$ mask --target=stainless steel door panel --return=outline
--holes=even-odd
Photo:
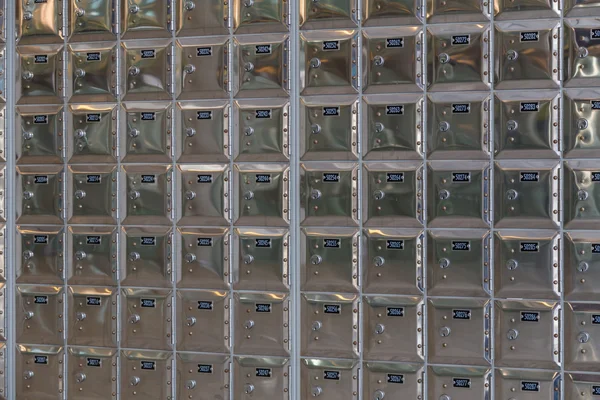
[[[297,58],[301,69],[300,79],[301,95],[332,94],[345,94],[356,93],[358,86],[358,33],[354,30],[339,30],[335,31],[312,31],[300,33],[300,52]]]
[[[600,2],[597,0],[564,0],[563,7],[565,16],[574,17],[581,17],[598,16],[600,9]],[[586,398],[581,400],[587,400]]]
[[[488,231],[472,230],[459,231],[445,230],[429,231],[427,244],[428,256],[427,276],[428,282],[428,295],[435,296],[486,297],[491,293],[490,284],[491,263],[490,256],[490,237]]]
[[[115,40],[115,33],[114,35],[116,19],[115,10],[116,0],[69,0],[68,5],[69,36],[71,41],[80,41],[104,39],[109,40]]]
[[[261,100],[239,100],[234,103],[234,111],[235,115],[233,131],[235,136],[234,145],[234,161],[265,162],[285,162],[289,160],[290,151],[289,144],[289,112],[290,108],[288,100]]]
[[[423,387],[424,373],[422,364],[395,363],[365,362],[363,371],[363,399],[377,399],[378,395],[380,400],[388,396],[393,399],[412,398],[418,399],[423,397]]]
[[[69,400],[97,400],[106,399],[116,394],[117,388],[117,374],[118,354],[116,349],[111,349],[84,347],[70,347],[68,350],[68,364],[69,373],[67,377]]]
[[[600,375],[596,374],[591,374],[569,373],[565,373],[564,396],[564,400],[594,400],[600,392]]]
[[[525,232],[503,230],[495,232],[494,243],[494,267],[495,297],[507,298],[559,299],[561,291],[559,261],[559,235],[554,231],[542,231],[538,230]]]
[[[489,99],[488,93],[462,93],[454,92],[450,94],[432,93],[428,95],[428,113],[429,117],[427,127],[428,147],[427,152],[428,160],[447,159],[489,159],[490,122]]]
[[[563,215],[565,228],[572,229],[595,229],[600,221],[600,209],[598,203],[600,199],[600,189],[596,186],[600,179],[600,163],[596,161],[570,161],[564,163],[564,176]]]
[[[343,28],[350,28],[354,27],[358,24],[357,5],[357,0],[321,0],[317,2],[309,0],[301,0],[299,3],[299,28],[304,29]]]
[[[201,164],[199,165],[178,165],[177,173],[178,177],[177,181],[180,188],[178,195],[179,210],[178,225],[228,225],[230,220],[230,172],[227,165],[217,164]]]
[[[300,156],[302,160],[310,161],[319,160],[356,160],[358,156],[358,100],[352,95],[344,96],[328,96],[324,98],[320,96],[303,97],[300,101],[300,111],[301,115],[300,124]]]
[[[404,24],[415,24],[421,22],[424,15],[424,9],[422,0],[361,0],[362,20],[362,25],[366,27],[369,26],[392,26]]]
[[[370,28],[362,31],[362,47],[363,89],[364,93],[395,93],[400,90],[408,92],[419,91],[423,88],[423,68],[422,61],[424,53],[422,48],[423,34],[421,28],[416,27],[390,28]]]
[[[121,85],[125,101],[147,101],[170,100],[172,91],[171,76],[171,64],[173,48],[170,39],[155,39],[151,40],[143,40],[122,42],[120,55],[121,59]],[[140,1],[148,3],[154,0],[128,0],[129,2]],[[156,6],[165,7],[161,2],[155,2]]]
[[[230,400],[230,392],[229,388],[231,364],[228,356],[220,355],[201,355],[186,353],[178,353],[176,358],[177,370],[177,380],[176,384],[177,398],[189,398],[203,400],[214,400],[212,399],[226,400]]]
[[[431,399],[439,399],[444,400],[449,399],[472,400],[490,400],[491,377],[492,373],[487,367],[452,367],[430,366],[427,373],[428,381],[428,397]]]
[[[519,400],[555,399],[560,393],[561,380],[559,372],[505,369],[497,369],[495,372],[495,394],[496,398],[503,399],[513,398],[517,396]]]
[[[560,153],[559,136],[559,124],[560,118],[559,105],[560,95],[555,91],[540,91],[524,95],[520,93],[498,93],[494,99],[495,115],[495,129],[494,152],[497,159],[519,158],[523,159],[540,158],[558,158]]]
[[[565,46],[563,58],[563,63],[565,64],[563,77],[566,87],[572,87],[577,86],[582,87],[597,86],[600,82],[600,76],[596,69],[599,62],[600,50],[598,43],[599,35],[597,38],[595,33],[599,26],[594,19],[570,19],[565,21],[564,25],[565,37]]]
[[[288,356],[290,352],[289,311],[290,302],[286,294],[270,292],[260,293],[238,293],[234,294],[235,333],[234,352],[238,354],[257,355]]]
[[[427,30],[428,53],[427,60],[428,85],[431,91],[462,90],[486,90],[490,87],[489,58],[489,46],[490,30],[487,24],[474,25],[463,25],[430,26]]]
[[[84,105],[70,105],[68,109],[67,146],[69,163],[116,163],[117,147],[117,108],[116,104],[88,104]]]
[[[234,373],[233,386],[233,398],[241,400],[261,399],[284,400],[289,399],[289,379],[290,367],[287,358],[281,358],[263,357],[259,358],[247,357],[235,357],[233,368]]]
[[[219,35],[228,33],[229,17],[229,2],[216,2],[212,0],[176,0],[175,4],[176,24],[176,31],[178,36]]]
[[[21,166],[16,168],[17,176],[17,198],[21,197],[17,203],[17,223],[34,224],[62,224],[64,217],[64,200],[63,196],[64,184],[64,173],[61,165],[45,165],[41,166]],[[0,187],[4,187],[4,173],[0,178]]]
[[[559,353],[560,341],[559,322],[560,306],[557,302],[541,301],[505,301],[495,301],[495,366],[500,367],[537,368],[556,369],[561,363]]]
[[[101,42],[92,44],[71,44],[67,46],[68,62],[68,75],[69,82],[67,86],[68,90],[68,96],[72,102],[80,101],[112,101],[116,100],[117,85],[117,55],[118,49],[116,43],[112,42]]]
[[[239,290],[282,291],[289,291],[290,278],[289,273],[289,231],[285,229],[255,229],[238,229],[234,231],[234,246],[233,254],[234,264],[233,279],[234,289]]]
[[[356,226],[358,221],[358,168],[356,164],[350,163],[334,163],[317,162],[313,163],[300,163],[300,220],[302,225],[309,226],[328,226],[332,225],[351,226]]]
[[[595,284],[600,278],[600,236],[595,232],[565,232],[563,242],[565,247],[564,254],[564,295],[566,300],[573,301],[587,301],[600,297],[600,288]]]
[[[238,0],[233,1],[233,24],[234,30],[237,34],[248,33],[259,33],[288,31],[290,6],[287,1],[277,0],[254,0],[252,1]]]
[[[234,172],[233,198],[235,202],[234,209],[234,220],[236,225],[265,226],[289,226],[289,164],[262,163],[260,164],[235,164]]]
[[[121,0],[121,14],[122,18],[121,25],[122,36],[124,39],[141,38],[171,37],[170,31],[172,28],[172,9],[171,4],[160,1],[150,0]]]
[[[428,362],[439,364],[476,365],[489,365],[491,361],[491,304],[488,300],[468,299],[428,299]]]
[[[359,304],[360,300],[357,295],[346,295],[308,294],[301,295],[301,352],[302,356],[317,357],[348,358],[357,358],[359,346],[358,339]]]
[[[492,3],[487,1],[477,0],[427,0],[427,20],[431,23],[475,22],[486,22],[490,17]]]
[[[494,13],[497,20],[519,19],[532,18],[552,18],[559,17],[561,5],[554,1],[550,0],[496,0],[494,4]]]
[[[143,163],[170,162],[172,158],[172,111],[171,104],[166,102],[135,102],[123,103],[121,110],[120,147],[122,162],[128,163],[132,162]]]
[[[16,249],[17,258],[16,283],[43,284],[52,284],[59,285],[63,283],[65,263],[64,257],[65,245],[65,238],[63,228],[58,226],[54,227],[35,227],[17,226],[17,233],[18,237]]]
[[[172,286],[172,256],[171,256],[173,236],[170,227],[146,227],[142,228],[130,227],[123,227],[121,244],[122,248],[120,256],[121,273],[120,277],[121,283],[124,286],[168,287]]]
[[[424,310],[423,302],[421,297],[402,297],[364,296],[363,327],[364,336],[363,357],[368,360],[412,362],[422,362],[424,358],[423,328],[424,324],[423,316]]]
[[[74,285],[94,285],[117,286],[117,245],[118,233],[116,227],[76,227],[70,226],[68,230],[67,246],[68,250],[68,283]]]
[[[167,350],[172,348],[172,292],[165,289],[139,289],[129,288],[122,289],[120,334],[121,346],[127,348],[133,348]]]
[[[596,157],[598,150],[600,150],[600,138],[597,134],[600,121],[597,110],[600,110],[600,91],[591,89],[567,89],[564,95],[564,114],[563,145],[565,158],[591,158]]]
[[[51,344],[62,345],[64,341],[63,313],[64,315],[64,297],[63,288],[58,286],[44,286],[20,285],[16,287],[16,294],[15,305],[16,315],[14,319],[16,334],[15,338],[17,343],[28,343]],[[4,287],[2,293],[6,293]]]
[[[63,399],[64,384],[64,352],[62,347],[58,346],[28,345],[17,345],[15,358],[16,370],[15,398],[22,400],[59,400]]]
[[[64,122],[64,114],[63,107],[58,105],[38,106],[24,106],[16,107],[16,124],[19,130],[20,130],[16,147],[16,156],[18,164],[35,164],[39,163],[50,164],[62,164],[64,155],[64,140],[63,136]]]
[[[176,106],[175,145],[178,162],[192,163],[205,162],[227,162],[230,154],[229,127],[229,117],[230,109],[228,101],[222,100],[205,100],[207,101],[178,102]]]
[[[457,227],[474,228],[486,228],[489,224],[489,183],[490,166],[487,161],[461,161],[459,170],[456,162],[445,161],[429,162],[427,167],[428,195],[428,217],[429,226],[436,228],[453,228]]]
[[[301,271],[301,281],[300,286],[302,291],[336,292],[358,292],[358,251],[360,235],[356,228],[322,228],[318,229],[304,228],[301,231],[300,265]]]
[[[38,45],[18,46],[16,50],[18,59],[18,77],[16,81],[16,89],[15,98],[18,104],[39,104],[58,103],[62,104],[63,92],[63,80],[62,75],[64,60],[64,46],[61,44],[49,44],[47,45]]]
[[[418,295],[422,294],[423,286],[423,268],[422,264],[423,254],[423,232],[416,229],[409,230],[389,229],[365,229],[363,233],[363,241],[361,250],[362,264],[362,284],[363,293],[373,293]]]
[[[399,160],[422,159],[422,115],[423,99],[421,95],[413,94],[394,94],[392,95],[368,95],[363,97],[361,114],[363,113],[361,132],[363,160],[373,161],[380,160]]]
[[[286,97],[289,89],[289,39],[287,35],[275,34],[262,35],[237,36],[234,42],[235,55],[233,61],[233,93],[240,97]]]
[[[359,387],[358,386],[359,369],[357,361],[347,360],[310,359],[304,358],[301,362],[300,370],[301,400],[308,400],[318,396],[322,396],[329,400],[345,400],[357,397]]]
[[[176,275],[178,279],[177,286],[180,288],[225,289],[229,288],[230,267],[229,248],[230,236],[227,228],[177,228],[178,236],[176,242],[179,246],[177,251],[180,257],[177,262],[178,271]]]
[[[232,59],[231,55],[232,47],[227,36],[204,38],[184,38],[176,40],[176,74],[175,78],[177,95],[179,100],[188,100],[202,98],[215,99],[229,97],[231,73],[229,65]]]
[[[560,79],[559,70],[559,27],[556,21],[549,20],[545,21],[509,22],[500,22],[495,25],[495,89],[530,89],[534,88],[543,89],[558,88]],[[538,1],[536,0],[522,0],[526,1]]]
[[[229,353],[230,337],[230,312],[231,304],[228,292],[215,291],[179,290],[177,296],[177,311],[176,315],[177,331],[177,349],[183,351]]]
[[[117,290],[109,287],[90,287],[70,286],[68,290],[68,296],[67,300],[68,308],[68,341],[70,345],[87,346],[117,347]]]
[[[373,162],[365,163],[363,167],[363,179],[362,192],[363,198],[362,217],[365,226],[370,227],[376,226],[413,228],[422,226],[423,220],[423,190],[422,186],[423,176],[423,167],[421,163],[416,161],[406,161],[394,163],[377,163]]]
[[[513,161],[497,161],[494,166],[494,198],[495,204],[494,219],[496,228],[528,228],[553,229],[559,225],[559,180],[560,164],[554,161],[544,161],[530,160],[517,162]]]
[[[600,362],[597,350],[600,343],[600,304],[596,304],[588,303],[584,304],[578,303],[569,303],[565,305],[564,322],[565,340],[565,368],[569,370],[588,371],[600,372]]]
[[[120,398],[124,400],[135,400],[139,398],[154,398],[167,399],[172,396],[172,387],[171,383],[172,373],[172,352],[163,352],[143,350],[141,351],[136,350],[134,351],[122,351],[120,358]]]
[[[117,224],[117,165],[82,165],[80,166],[69,166],[68,169],[67,185],[68,189],[68,222],[76,224]]]
[[[16,36],[20,44],[38,43],[57,43],[63,41],[63,19],[62,14],[63,4],[62,0],[31,1],[25,0],[15,0],[16,22]]]
[[[171,165],[132,165],[122,166],[119,186],[120,186],[122,208],[123,212],[119,214],[123,224],[154,225],[170,225],[172,216],[172,179],[173,173]]]

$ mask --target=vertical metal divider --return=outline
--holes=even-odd
[[[233,275],[234,261],[233,257],[234,253],[234,221],[236,208],[235,203],[239,199],[234,199],[235,187],[235,173],[234,152],[232,148],[234,144],[233,128],[234,124],[234,96],[233,91],[235,86],[233,82],[235,75],[233,69],[234,61],[235,40],[233,22],[233,13],[234,5],[232,0],[226,0],[230,4],[227,8],[227,22],[229,42],[227,49],[227,77],[229,97],[229,109],[228,113],[227,126],[229,161],[229,177],[228,182],[230,195],[228,198],[229,218],[229,231],[226,239],[229,243],[228,249],[229,269],[228,273],[229,289],[229,304],[225,303],[229,308],[229,322],[228,326],[229,334],[229,355],[230,359],[229,366],[229,384],[230,398],[235,400],[235,377],[235,357],[234,346],[235,336],[234,321],[235,315],[234,304]]]
[[[63,120],[62,129],[62,143],[63,167],[62,177],[62,196],[63,200],[62,204],[63,228],[63,242],[61,247],[63,254],[62,260],[63,264],[63,270],[62,272],[64,292],[62,296],[63,302],[63,316],[62,320],[64,345],[62,358],[63,362],[62,395],[64,399],[68,399],[68,366],[69,362],[68,358],[68,333],[69,291],[67,267],[69,262],[68,257],[65,257],[67,248],[66,240],[68,233],[68,213],[70,200],[68,196],[68,170],[69,170],[66,133],[68,131],[66,122],[68,113],[68,95],[69,91],[67,85],[69,85],[68,72],[68,60],[69,56],[68,51],[69,38],[68,19],[68,1],[59,0],[62,4],[62,27],[63,39],[62,62],[61,66],[62,70],[62,91],[63,107],[62,116]]]
[[[179,211],[179,202],[180,196],[178,188],[177,160],[176,147],[177,134],[176,130],[177,106],[177,85],[176,78],[177,74],[176,69],[177,52],[176,41],[177,19],[176,0],[169,0],[171,9],[170,24],[171,32],[170,59],[171,75],[171,92],[172,96],[170,110],[171,117],[170,124],[171,135],[170,136],[171,153],[172,157],[171,163],[172,167],[171,180],[171,214],[172,218],[171,237],[171,246],[170,250],[171,258],[171,277],[172,283],[171,306],[171,337],[172,349],[171,372],[171,390],[173,399],[177,399],[177,388],[178,384],[177,375],[177,310],[177,283],[180,259],[180,253],[178,250],[177,219]]]
[[[289,6],[290,48],[288,61],[289,65],[290,96],[289,145],[290,149],[289,210],[290,224],[288,273],[290,277],[290,302],[289,323],[291,348],[290,369],[290,395],[289,400],[301,400],[301,360],[300,356],[301,340],[301,301],[300,284],[301,278],[300,263],[300,203],[300,129],[299,122],[300,93],[299,82],[300,78],[299,49],[300,38],[299,31],[299,1],[291,0]]]
[[[117,99],[116,110],[116,126],[115,145],[116,149],[115,153],[117,168],[117,209],[116,246],[117,254],[116,269],[117,293],[116,297],[117,331],[117,345],[116,370],[117,383],[116,387],[117,399],[120,399],[121,389],[121,378],[122,336],[121,332],[122,326],[122,299],[123,295],[121,285],[121,263],[122,259],[121,254],[122,249],[121,246],[122,227],[121,222],[122,213],[121,206],[123,197],[128,195],[120,192],[121,185],[120,181],[123,177],[121,172],[122,168],[120,154],[120,140],[122,133],[120,127],[122,101],[122,96],[124,92],[123,82],[121,69],[125,64],[121,61],[123,56],[121,38],[121,8],[119,0],[113,0],[113,4],[115,9],[114,20],[114,29],[116,36],[116,69],[117,73],[116,80]]]
[[[16,317],[15,297],[16,293],[16,262],[14,249],[16,245],[15,233],[16,207],[15,193],[16,189],[15,146],[14,134],[15,128],[15,112],[16,92],[15,88],[16,68],[16,22],[14,17],[16,13],[16,0],[7,0],[4,17],[6,45],[5,50],[5,98],[6,102],[5,111],[5,128],[4,132],[6,165],[5,172],[5,186],[3,192],[5,203],[5,262],[4,268],[6,280],[4,320],[4,326],[6,338],[4,372],[5,378],[5,394],[7,399],[16,399],[16,379],[15,369],[11,366],[16,366],[16,343],[15,339],[16,331],[15,323]]]
[[[363,95],[362,68],[363,64],[362,43],[363,39],[362,12],[362,1],[358,0],[356,3],[356,17],[358,22],[357,37],[356,41],[357,45],[356,57],[357,65],[356,79],[358,91],[357,98],[357,136],[356,134],[358,162],[356,193],[358,199],[356,215],[358,216],[357,255],[357,261],[358,305],[358,341],[357,348],[359,355],[358,361],[357,378],[358,383],[356,399],[362,399],[361,392],[364,383],[363,379],[364,373],[363,363],[364,333],[364,306],[362,286],[362,268],[364,268],[362,260],[362,251],[366,250],[361,247],[363,235],[363,220],[362,216],[363,198],[363,177],[362,134],[361,130],[363,127],[362,123],[363,117],[362,113]]]
[[[563,128],[564,112],[564,38],[565,34],[564,13],[564,6],[563,2],[559,2],[560,16],[558,62],[559,82],[560,86],[558,114],[558,144],[560,159],[559,169],[558,174],[559,178],[558,193],[558,209],[560,225],[559,230],[558,250],[559,254],[558,260],[559,270],[560,309],[559,316],[559,349],[560,375],[560,396],[561,400],[565,399],[564,387],[565,369],[564,348],[565,340],[564,335],[565,329],[564,325],[565,301],[564,296],[565,292],[564,287],[564,248],[565,244],[564,237],[564,171],[563,142],[564,126]]]
[[[494,0],[488,0],[490,19],[488,54],[489,65],[488,70],[490,85],[490,92],[488,106],[488,124],[487,137],[489,153],[489,157],[488,192],[488,220],[490,224],[488,247],[489,245],[488,254],[489,258],[488,263],[490,314],[490,337],[489,341],[490,349],[491,368],[490,387],[490,400],[495,399],[495,332],[496,328],[495,323],[495,317],[494,264],[494,246],[495,240],[494,217],[494,182],[495,178],[494,157],[495,121],[495,27]]]

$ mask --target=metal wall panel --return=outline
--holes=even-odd
[[[600,393],[598,346],[600,339],[600,190],[594,187],[600,180],[600,74],[600,2],[596,0],[0,0],[0,399],[229,399],[434,400],[471,399],[594,400]]]

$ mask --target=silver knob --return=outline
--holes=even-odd
[[[81,190],[77,190],[74,195],[76,199],[80,200],[86,197],[86,193],[85,191],[80,189]]]
[[[129,11],[131,14],[135,14],[139,12],[139,6],[135,4],[129,7]]]
[[[134,138],[139,136],[140,134],[140,130],[136,128],[132,128],[129,132],[130,137]]]
[[[317,386],[313,386],[311,392],[313,397],[316,397],[321,395],[323,391],[321,387]]]
[[[32,258],[34,255],[33,251],[29,250],[27,250],[23,252],[23,258],[27,260]]]
[[[382,133],[380,132],[384,131],[385,127],[382,123],[378,122],[376,123],[375,124],[375,132],[378,133]]]
[[[196,381],[194,380],[188,380],[185,385],[186,387],[186,389],[191,390],[195,388],[196,386]]]
[[[518,338],[519,332],[515,329],[509,329],[507,333],[507,338],[510,340],[514,340]]]
[[[186,262],[190,263],[194,262],[197,258],[195,254],[191,253],[187,253],[184,257]]]
[[[382,200],[385,196],[385,192],[384,192],[381,190],[375,190],[373,193],[373,198],[376,200]]]
[[[75,253],[76,260],[77,259],[79,261],[85,259],[87,256],[86,252],[81,250],[80,250]]]
[[[76,318],[78,321],[82,321],[86,319],[87,316],[85,312],[77,312],[76,317]]]
[[[385,264],[385,260],[383,257],[379,256],[375,256],[373,259],[373,263],[376,267],[380,267],[384,265]]]
[[[579,272],[584,272],[588,271],[589,267],[589,264],[587,262],[583,261],[579,262],[579,263],[577,268]]]
[[[254,128],[250,127],[246,127],[244,131],[245,136],[249,136],[253,135],[254,131]]]
[[[26,311],[25,314],[25,319],[29,320],[33,318],[35,315],[36,314],[32,311]]]
[[[254,386],[253,384],[249,384],[249,383],[245,385],[245,393],[248,394],[252,393],[253,392],[255,387]]]
[[[578,199],[581,201],[587,200],[589,196],[588,192],[585,190],[579,190],[578,193]]]
[[[136,66],[133,66],[129,68],[129,75],[134,76],[135,76],[139,75],[140,71],[140,68]]]
[[[190,190],[188,190],[187,192],[186,190],[185,196],[187,200],[192,200],[196,197],[196,193],[194,191]]]
[[[29,191],[25,191],[24,193],[23,191],[23,197],[25,200],[29,200],[33,198],[34,196],[33,192]]]
[[[507,130],[509,131],[513,131],[517,129],[518,127],[518,122],[514,120],[509,120],[507,123]]]
[[[136,314],[134,314],[130,316],[129,321],[131,324],[135,324],[139,322],[141,319],[140,315]]]
[[[26,131],[27,132],[23,132],[22,136],[24,140],[31,140],[34,136],[34,134],[32,132]]]
[[[439,197],[441,200],[445,200],[449,198],[450,196],[450,192],[448,190],[444,189],[443,189],[439,191]]]
[[[245,0],[244,2],[244,6],[246,7],[250,7],[254,5],[254,0]]]
[[[449,395],[445,394],[444,394],[440,396],[439,400],[451,400],[451,397]]]
[[[375,331],[376,334],[383,334],[385,330],[385,326],[382,324],[376,324]]]
[[[23,378],[26,380],[31,379],[34,377],[34,372],[32,371],[25,371],[23,374]]]
[[[129,193],[129,198],[132,200],[138,199],[140,196],[140,195],[139,191],[134,190]]]
[[[135,386],[139,384],[141,380],[139,377],[135,376],[131,378],[130,383],[131,386]]]
[[[77,383],[81,383],[86,380],[86,374],[82,372],[80,372],[76,374],[75,377]]]
[[[252,329],[254,327],[255,323],[253,320],[247,320],[244,324],[245,329]]]
[[[578,57],[581,58],[586,58],[589,54],[589,53],[588,49],[584,47],[580,47],[578,50]]]
[[[26,71],[22,74],[22,78],[25,80],[32,80],[34,77],[34,73],[30,71]]]
[[[248,254],[243,257],[244,264],[250,264],[254,261],[254,257],[252,255]]]
[[[248,191],[244,194],[244,198],[247,200],[250,200],[254,198],[254,193],[252,191]]]
[[[441,53],[438,57],[438,59],[441,64],[445,64],[449,62],[450,60],[450,56],[446,53]]]
[[[191,74],[195,72],[196,68],[195,66],[191,64],[187,64],[184,68],[183,70],[185,74]]]
[[[588,120],[584,118],[579,118],[577,122],[577,127],[579,130],[583,130],[587,128],[588,128]]]
[[[320,264],[322,261],[322,257],[319,255],[312,255],[310,259],[311,264],[316,265]]]
[[[449,122],[445,121],[441,121],[439,125],[439,130],[442,132],[447,132],[450,128],[450,126]]]
[[[585,332],[580,332],[577,337],[578,342],[582,343],[586,343],[589,341],[590,337],[589,333]]]
[[[311,192],[311,199],[315,200],[320,198],[322,195],[321,191],[317,189],[313,189]]]
[[[385,392],[384,392],[381,390],[377,390],[374,392],[373,399],[374,400],[383,400],[385,396]]]
[[[195,317],[191,316],[192,317],[188,317],[186,321],[186,325],[190,327],[195,325],[197,321]]]
[[[318,321],[314,321],[312,325],[312,329],[313,331],[317,331],[321,329],[322,327],[322,322]]]
[[[313,68],[319,68],[321,66],[321,62],[320,59],[315,57],[310,60],[310,67]]]
[[[75,133],[75,137],[81,139],[86,137],[86,132],[84,130],[80,129],[77,129]]]
[[[514,61],[518,59],[518,52],[514,50],[508,50],[506,54],[507,59],[510,61]]]
[[[188,11],[190,11],[194,9],[195,7],[195,3],[192,1],[186,1],[185,4],[185,9]]]
[[[449,267],[451,263],[449,259],[445,258],[441,258],[439,261],[439,264],[440,268],[445,269]]]
[[[33,17],[33,13],[28,11],[23,14],[23,19],[28,21],[32,19]]]
[[[312,124],[311,126],[311,130],[312,134],[317,134],[321,132],[321,126],[318,124]]]
[[[85,14],[85,10],[84,10],[80,8],[76,8],[75,11],[75,16],[78,17],[83,17]]]
[[[249,72],[253,71],[254,67],[253,63],[249,62],[246,62],[244,65],[244,70],[247,72]]]
[[[514,200],[518,197],[518,193],[517,191],[513,189],[509,189],[506,193],[507,199],[510,200]]]
[[[193,128],[189,127],[185,129],[185,132],[188,137],[191,137],[195,135],[196,134],[196,130]]]
[[[440,336],[445,337],[449,336],[451,333],[451,329],[448,327],[442,327],[439,332],[440,334]]]
[[[75,75],[77,78],[81,78],[85,77],[86,73],[85,70],[79,68],[75,70]]]
[[[140,255],[138,252],[131,252],[129,255],[129,260],[131,261],[135,261],[139,260],[141,256]]]
[[[507,269],[512,270],[516,269],[518,266],[518,261],[514,259],[509,259],[506,264]]]
[[[373,62],[375,66],[383,66],[385,61],[383,57],[379,55],[378,55],[373,58]]]

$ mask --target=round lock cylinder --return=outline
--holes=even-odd
[[[321,132],[321,126],[318,124],[312,124],[311,126],[311,130],[312,134],[317,134]]]
[[[86,192],[83,190],[77,190],[74,195],[76,199],[80,200],[86,197]]]
[[[322,195],[321,191],[317,190],[318,189],[313,189],[311,192],[311,197],[314,201],[315,200],[319,199]]]
[[[32,80],[34,77],[34,73],[30,71],[26,71],[22,74],[22,78],[25,80]]]
[[[518,52],[514,50],[510,49],[511,50],[508,50],[506,54],[506,58],[510,61],[514,61],[518,59]]]
[[[244,6],[247,7],[252,7],[254,4],[254,0],[245,0],[244,2]]]
[[[321,62],[319,58],[312,58],[310,61],[310,67],[313,68],[319,68],[321,66]]]
[[[254,70],[254,64],[250,62],[246,62],[244,65],[244,69],[246,72],[250,72]]]
[[[33,251],[29,250],[25,250],[23,253],[23,258],[26,260],[33,258],[34,254]]]
[[[439,129],[441,132],[445,132],[449,131],[450,127],[450,126],[449,122],[445,121],[441,121],[439,125]]]
[[[317,331],[321,329],[322,327],[322,322],[318,321],[314,321],[312,325],[312,329],[313,331]]]
[[[196,198],[196,193],[194,191],[190,190],[189,190],[185,192],[185,196],[187,200],[194,200],[192,199]]]
[[[589,193],[585,190],[579,190],[578,193],[578,199],[581,201],[587,200],[589,196]]]
[[[375,331],[376,334],[383,334],[385,330],[385,326],[382,324],[376,324]]]
[[[385,260],[384,258],[380,256],[377,256],[373,258],[373,265],[377,267],[380,267],[384,265],[385,264]]]
[[[385,192],[384,192],[381,190],[375,190],[373,193],[373,198],[376,200],[382,200],[385,196]]]
[[[583,130],[587,128],[588,128],[589,124],[587,119],[583,118],[579,118],[577,122],[577,127],[579,130]]]
[[[245,385],[245,393],[248,394],[253,393],[255,388],[253,384],[248,383],[248,384]]]
[[[195,72],[196,68],[194,65],[190,64],[189,64],[185,66],[183,70],[185,74],[191,74]]]
[[[197,384],[195,380],[188,380],[185,385],[186,387],[186,389],[191,390],[195,388]]]
[[[85,16],[85,10],[84,10],[80,8],[76,8],[75,11],[75,16],[79,18]]]
[[[322,260],[322,257],[319,255],[312,255],[310,259],[311,264],[316,265],[317,265],[321,264]]]
[[[314,386],[311,391],[313,397],[315,397],[320,396],[323,392],[322,388],[318,386]]]
[[[247,320],[244,324],[245,329],[252,329],[254,327],[255,323],[253,320]]]
[[[518,193],[517,191],[513,189],[509,189],[506,193],[506,196],[508,200],[513,200],[517,199],[518,195]]]
[[[25,200],[29,200],[33,198],[34,196],[34,194],[32,192],[28,191],[24,191],[23,193],[23,197]]]
[[[376,390],[373,395],[373,400],[383,400],[385,396],[385,392],[381,390]]]
[[[26,311],[25,314],[25,319],[28,320],[32,319],[35,315],[36,314],[32,311]]]
[[[450,196],[450,192],[448,190],[444,189],[443,189],[439,191],[439,197],[441,200],[445,200],[449,198]]]
[[[141,379],[139,377],[135,376],[131,378],[130,383],[131,386],[136,386],[140,383]]]
[[[448,327],[442,327],[439,332],[439,333],[441,337],[445,337],[450,336],[451,332],[451,329]]]
[[[184,7],[186,11],[190,11],[194,9],[195,7],[195,3],[192,1],[186,1]]]
[[[189,263],[190,263],[194,262],[197,258],[195,254],[191,253],[187,253],[184,257],[185,261]]]
[[[77,78],[81,78],[85,77],[86,73],[85,70],[81,69],[76,69],[75,71],[75,75]]]
[[[245,200],[250,200],[254,198],[254,193],[251,191],[247,191],[244,195]]]
[[[248,265],[249,264],[253,263],[254,259],[253,255],[247,254],[243,257],[244,264]]]
[[[81,383],[85,381],[86,379],[86,374],[82,372],[80,372],[76,374],[75,377],[77,383]]]
[[[196,130],[193,128],[189,127],[185,129],[185,132],[186,136],[191,137],[195,135],[196,134]]]
[[[129,7],[129,11],[131,14],[135,14],[139,12],[139,6],[135,4]]]
[[[253,135],[254,131],[254,128],[250,127],[246,127],[244,130],[244,132],[245,136],[249,136]]]
[[[34,136],[34,134],[32,132],[26,131],[27,132],[23,132],[22,136],[24,140],[31,140]]]
[[[85,312],[78,311],[76,315],[76,319],[79,321],[81,321],[85,320],[87,316]]]
[[[583,261],[579,262],[577,269],[580,272],[584,272],[588,271],[589,267],[589,265],[587,262]]]
[[[385,127],[383,123],[378,122],[376,123],[375,124],[375,131],[376,133],[380,133],[384,131]]]
[[[138,137],[140,134],[140,130],[136,128],[134,128],[129,131],[129,136],[133,138]]]
[[[139,322],[141,319],[141,318],[138,314],[134,314],[130,316],[129,321],[131,324],[135,324]]]
[[[129,68],[129,75],[134,76],[135,76],[139,75],[140,71],[140,68],[136,66],[133,66]]]
[[[449,267],[451,263],[450,260],[446,258],[443,258],[439,260],[439,264],[440,268],[445,269]]]
[[[139,191],[134,191],[136,190],[129,192],[129,197],[131,200],[135,200],[139,198],[140,196],[140,195]]]
[[[132,261],[136,261],[140,259],[141,257],[139,253],[137,252],[131,252],[129,255],[129,260]]]
[[[589,54],[589,53],[588,49],[584,47],[580,47],[578,50],[578,57],[581,58],[586,58]]]
[[[441,53],[438,57],[438,59],[441,64],[445,64],[449,62],[450,62],[450,56],[446,53]]]
[[[28,11],[23,14],[23,19],[27,21],[32,20],[33,16],[34,15],[30,12]]]
[[[384,58],[382,56],[378,55],[373,58],[373,64],[376,66],[383,66],[385,62]]]
[[[81,139],[85,138],[87,134],[86,133],[84,130],[80,129],[79,129],[75,131],[75,137],[79,139]]]
[[[25,371],[23,374],[23,378],[26,380],[32,379],[34,376],[35,375],[33,371]]]
[[[85,259],[87,256],[86,252],[81,250],[80,250],[75,253],[75,255],[76,259],[80,261],[81,260]]]
[[[585,332],[580,332],[577,337],[578,342],[582,343],[586,343],[589,341],[590,337],[589,333]]]
[[[189,328],[190,327],[195,325],[197,321],[195,317],[188,317],[186,320],[186,324]]]
[[[515,270],[518,266],[518,261],[514,259],[509,259],[506,263],[506,265],[507,269],[511,270]]]
[[[440,396],[439,400],[452,400],[450,396],[446,394],[444,394]]]
[[[509,120],[507,123],[507,130],[510,131],[515,131],[518,127],[518,122],[514,120]]]
[[[514,340],[518,338],[519,332],[515,329],[509,329],[509,331],[507,333],[507,338],[510,340]]]

